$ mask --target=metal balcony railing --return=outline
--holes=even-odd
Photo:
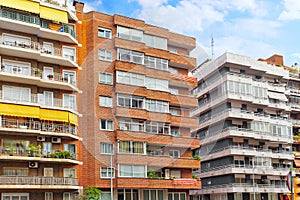
[[[0,184],[3,185],[74,185],[74,186],[78,185],[78,179],[74,178],[60,177],[43,177],[35,176],[29,177],[31,176],[26,177],[22,176],[0,176]]]
[[[0,17],[2,17],[14,20],[23,22],[28,23],[39,25],[40,25],[40,21],[39,17],[35,16],[26,15],[19,13],[6,10],[0,9]]]
[[[65,133],[68,134],[77,135],[77,127],[73,125],[64,124],[50,123],[46,123],[42,121],[27,121],[15,119],[2,119],[0,127],[5,128],[24,129],[33,130],[37,130],[47,132]]]

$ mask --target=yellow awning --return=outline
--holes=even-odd
[[[27,11],[29,12],[38,14],[40,11],[39,6],[40,6],[38,2],[36,2],[28,0],[0,0],[0,5],[3,6],[20,10]]]
[[[42,120],[59,121],[63,122],[67,122],[69,121],[68,118],[68,112],[66,111],[53,110],[47,109],[41,109],[40,112],[40,119]]]
[[[69,113],[69,121],[71,124],[78,125],[78,116],[72,113]]]
[[[0,114],[3,115],[13,116],[24,117],[39,118],[39,107],[30,106],[26,106],[10,104],[6,104],[0,103]]]
[[[53,8],[42,6],[40,6],[40,17],[44,19],[48,19],[51,20],[66,23],[68,23],[68,15],[67,11],[58,10]]]

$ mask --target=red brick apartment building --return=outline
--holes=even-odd
[[[76,15],[64,5],[54,1],[44,0],[0,0],[0,134],[0,200],[68,200],[75,199],[79,192],[80,187],[78,182],[79,170],[81,164],[80,135],[78,131],[78,119],[80,115],[77,108],[77,95],[79,91],[77,78],[78,74],[77,53],[78,42],[75,32]]]
[[[164,28],[154,26],[147,24],[143,21],[114,14],[113,16],[97,12],[83,13],[84,3],[74,1],[78,22],[76,28],[78,35],[78,40],[81,45],[78,49],[78,64],[83,68],[79,73],[79,88],[83,91],[79,105],[82,116],[79,123],[79,129],[83,138],[83,166],[81,178],[81,184],[85,187],[95,186],[102,190],[102,199],[111,199],[111,190],[113,194],[113,199],[124,200],[153,200],[174,199],[189,200],[189,189],[200,189],[200,180],[192,178],[192,170],[200,167],[200,161],[193,158],[193,150],[200,146],[199,140],[190,136],[191,129],[197,127],[198,123],[197,118],[190,118],[190,110],[197,107],[197,100],[189,95],[191,88],[196,86],[195,79],[189,77],[188,73],[196,66],[196,59],[189,57],[189,52],[195,48],[196,43],[194,38],[174,33]]]

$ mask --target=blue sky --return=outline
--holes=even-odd
[[[195,37],[197,40],[197,48],[193,55],[203,60],[212,57],[211,44],[211,38],[213,35],[214,43],[214,57],[217,57],[226,51],[249,56],[254,59],[262,58],[266,58],[274,54],[280,54],[284,56],[285,65],[290,66],[296,62],[300,63],[300,0],[79,0],[85,3],[85,11],[94,10],[110,14],[118,14],[140,19],[145,20],[146,23],[161,26],[167,28],[172,31]]]

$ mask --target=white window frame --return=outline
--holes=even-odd
[[[112,108],[113,106],[113,98],[108,96],[99,96],[99,106],[103,107],[107,107]]]
[[[103,154],[110,155],[114,155],[114,144],[112,143],[100,142],[100,153]],[[110,151],[111,150],[113,151]]]
[[[29,193],[2,193],[1,195],[1,199],[4,199],[5,196],[9,196],[11,200],[12,198],[10,197],[13,197],[14,195],[14,197],[18,196],[19,198],[19,200],[20,200],[20,197],[23,196],[27,197],[27,200],[29,200]]]
[[[29,62],[24,62],[12,60],[4,59],[2,60],[2,64],[4,67],[3,71],[8,73],[22,75],[27,76],[31,76],[31,63]],[[16,70],[17,72],[17,73],[15,72]],[[25,73],[22,73],[23,72]]]
[[[69,192],[64,192],[63,195],[63,200],[71,200],[71,193]],[[66,197],[67,194],[67,199]]]
[[[31,45],[31,39],[30,37],[26,37],[18,35],[13,34],[3,33],[2,36],[2,40],[6,45],[6,42],[9,40],[4,40],[7,38],[5,37],[10,37],[15,39],[15,41],[16,45],[15,44],[11,46],[17,46],[20,44],[25,44],[29,46]],[[21,43],[20,40],[23,40]],[[28,40],[25,42],[23,41]],[[13,41],[8,41],[11,42]]]
[[[129,40],[139,42],[143,42],[143,31],[141,30],[130,28],[122,26],[117,26],[117,36],[120,38]],[[120,32],[121,29],[126,29],[127,33],[128,34]],[[138,34],[133,34],[135,33],[140,33]],[[139,37],[135,37],[138,35],[139,35]]]
[[[144,65],[144,56],[145,56],[143,52],[134,51],[126,49],[120,48],[118,48],[117,51],[117,59],[121,61],[129,62],[137,64]],[[136,62],[137,58],[140,58],[141,60],[141,62]],[[126,55],[126,59],[122,59],[122,55]]]
[[[98,29],[97,33],[98,37],[103,38],[111,39],[112,37],[112,30],[107,28],[102,27],[98,27]],[[101,35],[99,35],[99,30],[103,31],[103,36]],[[108,32],[109,36],[108,37],[106,36]]]
[[[115,176],[115,168],[113,167],[108,167],[104,166],[100,168],[100,178],[107,179],[113,178],[114,180]],[[102,176],[103,171],[105,168],[106,172],[106,176]],[[112,173],[113,176],[111,178],[109,175],[109,170],[111,170],[110,173]]]
[[[63,70],[62,73],[62,81],[65,81],[65,78],[67,78],[67,81],[66,82],[70,84],[76,85],[77,81],[76,71],[70,70]]]
[[[44,53],[52,55],[54,54],[54,47],[53,43],[47,42],[43,42],[42,49],[41,48],[42,53]]]
[[[180,158],[181,156],[180,152],[181,154],[180,150],[169,150],[169,156],[172,158]]]
[[[103,49],[99,48],[98,51],[98,59],[102,61],[106,61],[111,62],[112,60],[112,55],[113,57],[112,52],[111,50]],[[103,55],[105,56],[102,56]]]
[[[139,165],[123,164],[118,164],[118,177],[127,177],[142,178],[146,178],[147,176],[147,165]],[[130,172],[131,174],[131,176],[127,176],[121,175],[121,166],[127,166],[131,168]],[[144,168],[143,176],[135,176],[136,171],[135,173],[134,169],[136,168],[133,168],[138,166],[143,166]]]
[[[180,197],[183,193],[185,197],[185,200],[186,200],[186,193],[184,192],[168,192],[168,198],[170,194],[171,196],[172,194],[172,199],[170,200],[174,200],[174,194],[178,194],[179,196],[179,200],[180,198]]]
[[[73,110],[77,110],[76,95],[72,94],[63,94],[63,108],[71,109]],[[74,102],[70,101],[70,98],[67,103],[66,101],[65,103],[65,97],[66,99],[68,95],[69,99],[71,96],[73,100],[74,98]],[[74,103],[74,105],[71,104]]]
[[[3,100],[12,101],[28,102],[31,102],[31,88],[22,87],[18,87],[9,85],[3,85],[2,88],[2,98]],[[22,94],[26,89],[28,93],[28,99],[23,99],[23,95],[21,94],[20,94],[19,99],[16,100],[11,98],[13,96],[8,96],[12,99],[5,99],[5,93],[8,91],[5,91],[5,88],[10,88],[14,90],[19,90],[18,92],[20,93],[21,90]],[[12,92],[15,93],[15,92],[16,91]],[[21,96],[21,100],[20,98]]]
[[[74,62],[76,62],[77,61],[76,56],[76,48],[74,47],[67,46],[63,45],[62,48],[62,55],[63,57],[68,59]],[[70,49],[74,50],[74,55],[69,55],[65,56],[64,51],[64,49],[69,49],[70,51]],[[72,57],[69,56],[73,56],[73,60]]]
[[[109,131],[114,131],[114,121],[110,119],[100,119],[100,130]],[[101,126],[102,122],[101,124],[102,120],[105,120],[105,124],[106,128],[104,130]],[[112,123],[112,129],[107,128],[109,127],[108,124],[108,123]]]
[[[147,153],[147,149],[146,151],[147,145],[147,143],[146,142],[134,141],[127,141],[123,140],[125,141],[119,141],[118,144],[118,153],[121,154],[131,154],[146,155]],[[134,150],[134,142],[142,143],[143,147],[143,152],[141,153],[135,153]],[[123,142],[128,142],[129,144],[129,152],[121,152],[120,149],[120,143]]]
[[[112,85],[113,83],[113,74],[111,73],[104,72],[100,72],[99,75],[99,83],[104,84]],[[101,75],[105,76],[105,80],[101,80]]]
[[[70,178],[76,178],[77,177],[77,173],[76,168],[63,168],[63,177]]]
[[[45,192],[45,200],[53,200],[53,192]]]

